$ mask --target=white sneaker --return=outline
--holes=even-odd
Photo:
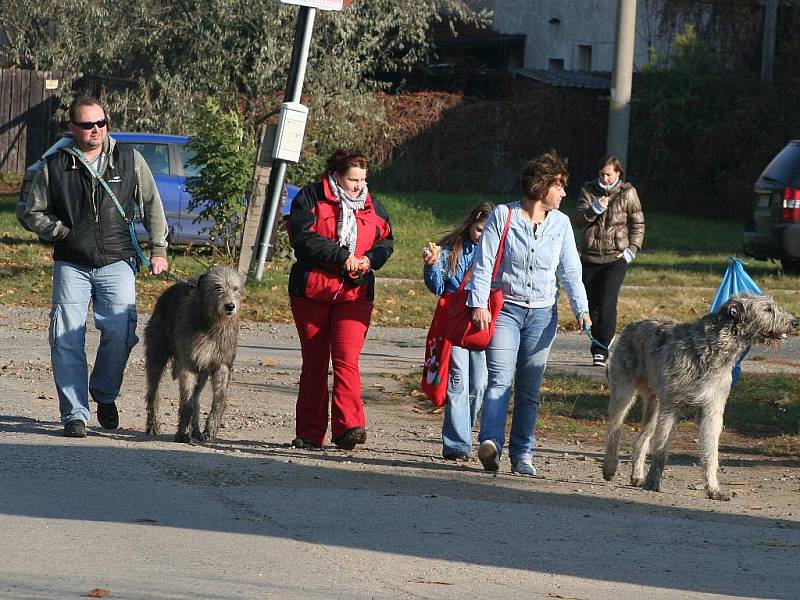
[[[605,367],[607,359],[603,354],[593,354],[592,361],[592,365],[595,366]]]
[[[512,472],[517,474],[529,476],[536,476],[536,470],[532,463],[531,459],[524,459],[512,464]]]

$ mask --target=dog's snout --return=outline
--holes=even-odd
[[[228,303],[224,304],[224,307],[226,314],[232,314],[234,311],[236,307],[235,303]]]
[[[800,321],[797,319],[792,319],[790,323],[792,327],[793,328],[797,329],[800,325]]]

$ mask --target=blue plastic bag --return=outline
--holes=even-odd
[[[763,292],[760,288],[744,269],[744,262],[733,257],[728,257],[730,264],[726,271],[721,284],[711,304],[711,313],[715,312],[732,296],[736,294],[747,293],[762,296]],[[751,348],[748,346],[733,368],[732,377],[732,384],[736,384],[739,378],[741,370],[741,364]]]

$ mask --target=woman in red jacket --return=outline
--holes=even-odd
[[[361,383],[358,361],[370,322],[374,297],[374,271],[382,267],[393,251],[393,238],[390,220],[383,206],[369,194],[366,181],[368,161],[358,149],[339,149],[329,160],[320,182],[304,187],[293,200],[288,220],[289,233],[297,261],[292,267],[289,279],[290,304],[300,339],[303,359],[296,410],[296,437],[291,444],[298,448],[319,449],[323,445],[328,423],[328,405],[331,404],[332,442],[341,449],[350,450],[366,441],[365,417],[361,396]],[[329,360],[333,366],[333,392],[329,397],[328,374]]]

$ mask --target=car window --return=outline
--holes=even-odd
[[[119,142],[130,146],[139,152],[143,157],[147,163],[153,175],[170,175],[169,160],[169,147],[167,144],[151,143],[141,143]]]
[[[188,177],[198,176],[200,170],[198,166],[190,163],[189,162],[193,155],[190,149],[185,145],[179,145],[178,147],[180,160],[183,165],[184,175]]]

